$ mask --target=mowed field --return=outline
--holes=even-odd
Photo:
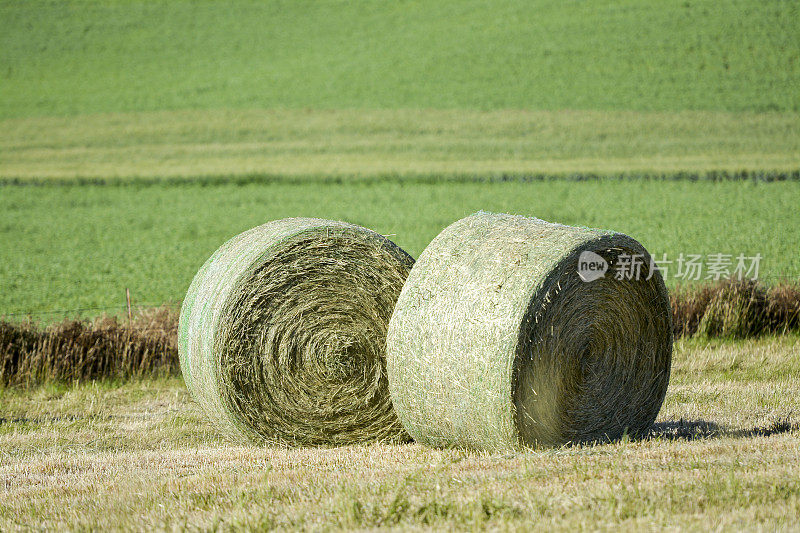
[[[712,345],[682,341],[676,345],[672,379],[664,407],[650,435],[644,440],[506,454],[431,449],[416,444],[400,445],[380,444],[334,448],[283,449],[235,445],[221,440],[193,403],[180,379],[42,387],[33,391],[4,390],[0,399],[0,529],[7,530],[27,523],[49,528],[192,529],[272,528],[318,530],[385,527],[399,530],[437,528],[527,530],[537,527],[560,530],[637,528],[709,530],[793,530],[800,526],[800,464],[797,460],[800,441],[798,388],[800,384],[800,338],[788,336]]]
[[[365,1],[0,1],[0,319],[41,321],[124,313],[127,287],[136,306],[179,305],[196,270],[224,240],[268,220],[296,215],[353,221],[387,235],[415,257],[450,222],[479,210],[516,213],[567,224],[616,229],[638,238],[657,258],[717,254],[761,256],[759,278],[766,284],[800,280],[800,12],[795,1],[554,2],[464,1],[378,3]],[[676,343],[670,389],[648,438],[503,455],[380,443],[340,448],[283,449],[231,444],[217,436],[178,377],[0,387],[0,531],[21,528],[88,529],[370,529],[619,529],[800,529],[800,402],[800,340],[795,334],[746,340],[682,339]],[[672,263],[665,278],[671,290],[682,284]]]
[[[649,111],[409,110],[239,110],[224,109],[101,114],[0,119],[0,182],[62,182],[77,179],[111,182],[146,180],[215,178],[224,181],[258,177],[359,179],[382,176],[440,179],[464,177],[619,175],[672,176],[678,174],[702,177],[717,172],[796,177],[800,162],[800,113],[708,111],[653,112]]]

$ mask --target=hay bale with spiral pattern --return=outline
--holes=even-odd
[[[401,293],[391,320],[387,340],[387,363],[392,401],[401,421],[414,439],[434,446],[502,450],[608,440],[649,430],[663,402],[669,378],[672,347],[671,313],[666,289],[657,268],[650,272],[650,256],[638,241],[616,232],[551,224],[540,220],[502,214],[479,213],[456,222],[440,233],[418,258]],[[594,252],[608,264],[608,270],[596,280],[586,281],[579,275],[578,262],[583,252]],[[615,279],[622,263],[639,264],[639,279]]]
[[[338,445],[377,440],[403,440],[408,438],[392,408],[388,392],[385,362],[385,333],[396,300],[414,260],[390,240],[368,229],[347,223],[307,218],[290,218],[271,222],[238,235],[219,248],[197,273],[182,305],[179,328],[179,353],[182,372],[190,393],[219,429],[234,440],[289,445]]]

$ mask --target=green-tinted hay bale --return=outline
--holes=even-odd
[[[495,450],[614,439],[624,434],[641,434],[650,428],[662,404],[669,380],[672,346],[671,313],[666,289],[658,271],[648,280],[650,258],[645,249],[631,237],[607,231],[570,227],[512,215],[479,213],[452,224],[433,240],[416,262],[395,307],[387,336],[387,362],[390,390],[396,412],[411,436],[425,444]],[[584,283],[577,273],[579,254],[586,250],[596,252],[610,263],[609,271],[600,279]],[[640,280],[614,279],[624,254],[640,254],[643,262]]]
[[[374,440],[408,439],[389,400],[385,363],[385,333],[396,300],[414,260],[385,237],[356,225],[318,219],[296,218],[270,222],[236,236],[217,250],[196,275],[183,302],[179,327],[179,352],[182,371],[189,391],[221,430],[236,440],[295,445],[338,445]]]

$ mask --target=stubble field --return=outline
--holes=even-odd
[[[800,403],[795,393],[800,386],[800,340],[793,335],[737,342],[680,341],[676,347],[671,383],[662,412],[647,439],[594,446],[569,447],[503,455],[386,444],[314,449],[264,448],[231,444],[221,440],[202,416],[179,378],[127,382],[45,386],[32,391],[0,391],[0,529],[30,524],[54,528],[171,529],[177,527],[212,529],[279,527],[287,529],[390,528],[494,528],[526,531],[536,526],[559,530],[637,528],[736,529],[795,529],[800,526],[800,464],[796,461],[800,442]]]

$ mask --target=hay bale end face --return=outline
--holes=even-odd
[[[638,241],[621,234],[593,229],[571,227],[518,216],[479,213],[452,224],[433,240],[416,262],[397,302],[387,336],[387,362],[391,395],[396,412],[413,439],[432,445],[498,450],[604,440],[647,431],[661,408],[669,378],[672,347],[671,314],[666,288],[659,273],[649,269],[650,257]],[[608,264],[608,271],[586,282],[577,272],[582,252],[593,252]],[[626,256],[641,258],[639,279],[616,279],[615,275]]]
[[[393,307],[414,260],[385,237],[359,226],[319,219],[295,218],[274,221],[242,233],[221,246],[203,266],[194,279],[182,306],[179,328],[180,365],[189,391],[222,432],[236,440],[289,445],[339,445],[375,440],[408,439],[390,404],[385,364],[385,334]]]

